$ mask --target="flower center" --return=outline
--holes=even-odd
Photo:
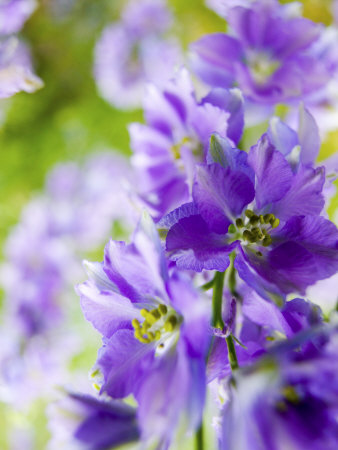
[[[173,155],[175,160],[180,160],[181,158],[181,148],[182,146],[186,146],[190,148],[192,154],[199,159],[202,157],[203,153],[203,148],[200,142],[192,137],[186,136],[179,141],[171,146],[171,151]]]
[[[260,85],[265,83],[269,78],[279,68],[280,64],[278,61],[272,59],[272,57],[265,53],[261,52],[253,52],[248,55],[247,60],[249,66],[251,70],[252,76],[255,82]]]
[[[143,309],[140,312],[145,319],[141,324],[138,319],[132,319],[132,325],[134,329],[134,335],[136,339],[145,344],[160,340],[161,338],[169,336],[179,326],[179,319],[174,310],[170,309],[164,304],[160,304],[157,308],[151,310]]]
[[[286,412],[288,408],[288,405],[292,404],[293,405],[297,405],[301,402],[301,398],[299,394],[295,388],[291,385],[287,385],[282,388],[281,395],[282,393],[282,397],[276,404],[276,408],[281,412]]]
[[[236,219],[235,224],[231,224],[228,229],[228,233],[235,235],[235,238],[239,238],[246,241],[250,244],[256,243],[264,246],[265,247],[271,245],[272,241],[270,234],[271,230],[279,226],[280,220],[273,215],[275,214],[256,215],[251,209],[247,209],[244,214],[244,218],[241,217]]]

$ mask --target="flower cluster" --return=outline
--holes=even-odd
[[[41,397],[56,381],[65,380],[65,368],[67,362],[73,354],[79,351],[80,343],[76,334],[68,328],[76,306],[70,299],[73,286],[81,277],[81,267],[79,260],[88,252],[94,250],[108,238],[114,223],[127,229],[133,221],[132,215],[127,210],[128,198],[121,186],[122,178],[128,179],[128,164],[121,156],[110,153],[104,153],[89,157],[82,165],[74,163],[60,164],[51,171],[47,177],[44,194],[33,199],[23,210],[21,221],[13,230],[7,241],[5,249],[6,262],[1,265],[1,286],[5,293],[4,316],[1,326],[1,336],[2,344],[0,356],[1,364],[0,378],[6,388],[1,392],[0,399],[17,406],[28,404],[37,397]],[[41,389],[41,380],[47,373],[49,382],[44,382]],[[109,195],[115,190],[115,196]]]
[[[92,449],[112,448],[131,441],[141,441],[144,448],[169,448],[177,438],[194,433],[198,449],[215,447],[210,441],[204,448],[203,427],[208,391],[214,393],[215,425],[218,448],[226,450],[306,448],[338,448],[337,409],[337,325],[334,311],[324,316],[315,298],[313,303],[306,298],[309,287],[338,273],[338,229],[327,217],[324,206],[332,188],[332,161],[317,165],[316,161],[320,148],[320,130],[311,111],[304,105],[313,94],[325,88],[337,71],[330,40],[324,50],[324,28],[300,16],[298,4],[281,5],[276,0],[258,0],[209,3],[228,20],[229,32],[204,36],[191,46],[192,69],[210,87],[203,94],[195,87],[186,68],[181,68],[169,82],[150,84],[145,92],[144,105],[145,124],[134,123],[129,126],[136,194],[144,208],[130,242],[110,240],[105,249],[103,262],[84,262],[89,279],[76,287],[84,316],[102,336],[102,345],[91,374],[96,395],[70,393],[54,410],[50,428],[67,430],[61,418],[64,411],[78,411],[66,433],[68,442]],[[127,6],[122,19],[123,28],[115,26],[108,31],[121,39],[119,48],[109,42],[115,63],[118,50],[123,54],[112,75],[104,77],[111,101],[123,107],[139,99],[131,87],[125,92],[115,77],[117,72],[129,86],[128,75],[138,75],[140,50],[146,36],[159,34],[169,25],[162,3],[147,2]],[[289,114],[271,117],[263,135],[250,146],[245,137],[247,110],[260,105],[274,106],[281,103]],[[105,36],[98,48],[108,58],[103,46]],[[290,119],[297,111],[298,126]],[[128,40],[121,36],[128,31]]]

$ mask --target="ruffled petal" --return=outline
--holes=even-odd
[[[200,165],[196,167],[196,173],[195,182],[193,186],[193,197],[202,216],[207,223],[210,230],[217,233],[226,233],[229,225],[235,217],[241,213],[244,207],[254,199],[254,187],[250,180],[244,173],[237,171],[232,171],[229,167],[225,169],[216,163],[208,165]]]
[[[324,207],[325,201],[322,192],[325,180],[325,171],[323,167],[314,169],[301,166],[296,174],[293,178],[292,183],[290,188],[281,200],[273,205],[272,212],[281,220],[287,220],[291,217],[301,215],[316,215],[320,213]]]
[[[224,271],[229,266],[229,261],[228,254],[236,247],[237,242],[228,245],[225,240],[224,236],[210,232],[207,224],[200,215],[194,215],[181,219],[174,225],[169,230],[166,241],[166,249],[171,252],[170,259],[176,262],[177,267],[181,269],[193,270],[199,272],[204,269]]]
[[[239,89],[231,89],[227,90],[219,88],[214,88],[207,96],[203,98],[202,103],[210,103],[228,112],[231,115],[228,119],[227,136],[237,145],[242,135],[244,124],[244,102],[242,94]],[[214,129],[215,133],[218,130]]]
[[[300,162],[305,165],[310,164],[314,164],[319,152],[320,146],[320,141],[319,130],[317,125],[313,117],[307,109],[301,105],[299,113],[299,130],[298,128],[299,143],[301,147]]]
[[[248,162],[254,170],[256,175],[256,200],[257,208],[260,209],[269,204],[280,200],[290,188],[293,174],[291,169],[288,163],[280,152],[275,149],[269,140],[268,135],[263,135],[263,136],[254,147],[251,148],[248,158]]]
[[[285,156],[292,152],[294,147],[298,145],[298,137],[297,133],[286,124],[277,117],[273,117],[270,122],[268,132],[268,136],[271,142],[277,150]]]
[[[241,60],[242,50],[240,43],[235,39],[222,33],[215,33],[204,36],[190,46],[192,52],[191,63],[193,69],[204,81],[212,86],[219,87],[231,87],[234,81],[235,75],[233,70],[235,62]]]
[[[135,338],[132,330],[126,329],[121,329],[116,332],[105,344],[100,350],[98,355],[97,366],[103,374],[104,382],[100,392],[106,392],[113,398],[123,398],[136,391],[139,384],[142,380],[144,370],[152,363],[154,348],[153,344],[145,344],[140,342]]]
[[[85,317],[102,335],[108,338],[112,336],[119,328],[125,328],[131,325],[131,322],[134,318],[141,319],[139,312],[128,299],[118,294],[111,291],[102,291],[90,281],[77,286],[77,291],[80,296],[82,310]]]

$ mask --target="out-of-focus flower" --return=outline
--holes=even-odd
[[[230,399],[224,410],[220,449],[225,450],[269,450],[273,449],[280,450],[306,448],[317,450],[322,449],[333,450],[337,448],[338,438],[337,412],[338,408],[337,345],[337,329],[332,325],[328,325],[326,330],[324,326],[318,329],[309,328],[292,339],[270,349],[269,357],[258,360],[256,365],[247,370],[242,371],[236,375],[236,389],[231,390]],[[307,352],[300,352],[299,346],[306,346]]]
[[[53,207],[45,206],[48,211],[48,229],[50,234],[71,240],[77,251],[89,251],[95,249],[104,242],[111,232],[113,223],[119,221],[127,229],[134,225],[135,219],[128,197],[128,186],[131,181],[131,168],[125,157],[117,153],[107,152],[88,157],[82,166],[72,163],[61,164],[55,167],[49,174],[46,185],[46,201]]]
[[[7,35],[19,32],[22,27],[24,23],[29,17],[35,9],[37,4],[35,0],[2,0],[0,4],[0,35]]]
[[[217,132],[222,136],[228,136],[234,143],[238,143],[242,134],[243,126],[243,100],[239,90],[214,89],[205,97],[201,101],[197,101],[192,83],[189,74],[185,69],[181,69],[173,80],[167,83],[162,90],[150,84],[144,100],[146,125],[136,124],[131,124],[129,128],[131,139],[131,146],[134,152],[132,159],[138,178],[138,191],[142,199],[149,208],[154,218],[159,219],[166,213],[190,199],[192,186],[196,163],[205,161],[209,140],[212,133]]]
[[[22,214],[22,221],[11,234],[6,245],[7,262],[2,268],[2,284],[5,288],[6,304],[12,315],[17,316],[21,325],[21,330],[26,337],[45,332],[50,328],[56,326],[62,312],[61,302],[62,294],[79,279],[80,268],[78,262],[79,254],[96,249],[110,234],[113,221],[119,220],[127,225],[132,220],[128,210],[127,194],[121,185],[123,178],[128,179],[128,165],[120,155],[113,156],[109,153],[88,158],[82,168],[74,163],[63,164],[56,168],[49,174],[44,195],[28,204]]]
[[[268,353],[270,348],[278,342],[286,342],[300,332],[323,322],[321,309],[315,304],[300,298],[296,298],[286,302],[282,308],[277,307],[273,302],[269,302],[263,299],[253,290],[242,282],[237,290],[241,298],[241,309],[240,307],[232,321],[236,324],[231,332],[236,337],[235,346],[239,367],[252,365],[263,355]],[[215,335],[209,355],[207,369],[208,383],[217,378],[221,384],[232,374],[228,355],[227,347],[224,337]],[[227,292],[224,296],[224,303],[228,302],[231,297]],[[310,349],[305,345],[301,349],[304,353]],[[226,317],[223,309],[223,321],[227,324]]]
[[[238,6],[249,7],[256,0],[205,0],[205,5],[206,3],[207,7],[213,10],[222,17],[226,17],[229,10],[234,7]],[[275,1],[276,0],[271,0],[271,2]]]
[[[0,42],[0,98],[4,98],[9,97],[20,91],[31,93],[43,86],[43,83],[40,78],[35,75],[32,70],[31,60],[28,48],[14,36],[3,38]]]
[[[197,74],[210,86],[231,87],[235,85],[239,86],[247,98],[257,103],[272,104],[300,99],[319,90],[329,81],[332,74],[331,59],[326,57],[326,52],[322,57],[318,57],[316,45],[320,39],[322,30],[320,26],[307,19],[295,16],[293,10],[290,6],[286,7],[274,1],[258,1],[246,6],[236,6],[227,10],[227,20],[231,29],[231,34],[217,33],[204,36],[192,45],[192,65]]]
[[[122,13],[122,22],[130,34],[136,39],[143,38],[153,34],[156,35],[167,31],[172,24],[173,20],[170,10],[169,10],[165,0],[144,0],[140,1],[130,0],[126,5]]]
[[[128,196],[122,185],[122,179],[128,179],[130,170],[127,163],[122,156],[107,153],[89,157],[82,166],[72,163],[61,164],[48,175],[44,194],[30,202],[23,211],[20,224],[15,227],[8,239],[5,250],[6,261],[1,265],[1,284],[5,292],[3,330],[2,343],[9,329],[11,338],[8,346],[1,346],[1,376],[7,387],[5,396],[9,402],[14,402],[22,388],[27,390],[29,399],[43,395],[44,391],[40,387],[41,379],[48,375],[48,382],[44,383],[47,392],[55,382],[54,374],[60,382],[61,377],[60,373],[73,353],[79,350],[78,337],[72,333],[69,321],[76,308],[77,302],[72,302],[70,293],[82,274],[80,261],[86,251],[93,251],[109,237],[113,224],[119,222],[120,226],[128,228],[133,219],[128,210]],[[58,333],[62,335],[63,339],[58,338]]]
[[[69,392],[63,399],[56,403],[49,406],[48,414],[49,418],[49,427],[52,437],[48,447],[49,450],[54,450],[62,448],[73,449],[107,450],[137,440],[140,434],[137,422],[135,408],[115,400],[99,398],[86,394],[73,393]]]
[[[178,273],[169,274],[166,262],[156,228],[149,217],[144,216],[134,236],[132,244],[111,241],[106,247],[104,263],[86,263],[90,279],[78,287],[82,308],[85,316],[103,336],[104,345],[100,351],[96,368],[103,376],[101,392],[105,392],[113,398],[124,398],[130,394],[134,395],[138,403],[138,419],[142,438],[146,441],[159,441],[166,446],[172,438],[179,419],[185,416],[190,430],[196,430],[201,422],[206,387],[205,378],[205,361],[209,339],[209,321],[203,298],[193,287],[189,279]]]
[[[120,109],[131,109],[138,108],[141,104],[144,92],[145,84],[150,81],[160,84],[166,81],[172,76],[175,67],[183,61],[178,43],[174,38],[165,36],[171,21],[171,16],[164,1],[152,0],[144,0],[140,2],[132,2],[127,5],[123,13],[121,22],[108,26],[103,32],[96,46],[94,72],[99,91],[103,98]]]

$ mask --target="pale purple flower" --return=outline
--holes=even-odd
[[[30,16],[35,9],[37,5],[36,0],[2,0],[0,4],[0,35],[7,35],[19,32],[22,27],[24,23]]]
[[[32,70],[31,60],[28,48],[14,36],[3,38],[0,42],[0,98],[10,97],[18,92],[23,91],[31,93],[43,86],[42,80],[34,74]]]
[[[230,27],[230,34],[216,33],[204,36],[191,46],[192,54],[192,65],[197,74],[208,84],[212,86],[226,87],[239,86],[247,98],[255,102],[268,105],[300,99],[322,88],[329,80],[332,75],[331,59],[326,57],[318,57],[316,45],[321,36],[321,27],[307,19],[295,16],[293,7],[285,7],[274,1],[258,1],[246,6],[236,6],[227,11],[227,20]]]
[[[22,333],[27,336],[43,333],[57,325],[62,317],[62,297],[79,278],[81,271],[78,261],[79,255],[87,251],[96,249],[111,234],[113,221],[119,221],[127,226],[131,223],[133,217],[129,213],[127,195],[122,186],[123,178],[128,178],[128,165],[121,156],[107,153],[90,157],[82,167],[74,163],[59,165],[48,176],[44,195],[30,202],[24,209],[21,222],[12,232],[6,245],[6,262],[2,268],[2,284],[5,290],[7,308],[19,321]]]
[[[209,317],[204,300],[191,284],[190,279],[181,274],[169,272],[157,232],[150,218],[144,215],[131,244],[122,242],[110,241],[105,250],[104,263],[86,263],[90,280],[77,287],[82,307],[85,316],[103,336],[103,346],[99,352],[95,372],[102,373],[101,393],[106,393],[111,397],[117,399],[133,394],[138,402],[138,420],[142,438],[147,442],[160,442],[164,445],[168,445],[182,416],[187,419],[188,428],[195,430],[200,425],[204,403],[206,385],[205,380],[205,361],[209,339]]]
[[[214,132],[218,132],[222,137],[229,136],[236,144],[240,139],[243,128],[243,102],[241,94],[237,89],[230,90],[214,89],[199,102],[196,98],[196,94],[189,75],[185,69],[181,69],[173,80],[169,82],[161,89],[149,84],[144,100],[144,108],[146,124],[131,124],[129,128],[131,139],[131,146],[134,152],[132,163],[136,170],[137,180],[137,189],[141,198],[150,210],[153,217],[158,219],[168,212],[191,198],[191,191],[196,163],[205,161],[210,136]]]
[[[80,313],[79,306],[75,300],[73,287],[80,279],[82,272],[80,261],[86,251],[94,251],[113,231],[112,226],[118,222],[120,227],[127,226],[134,220],[128,210],[128,195],[123,191],[122,180],[129,177],[129,167],[122,156],[107,153],[90,156],[82,165],[74,163],[60,164],[48,175],[45,190],[40,196],[32,200],[23,210],[20,222],[11,232],[5,247],[5,261],[1,267],[1,284],[4,291],[4,301],[1,340],[2,344],[0,358],[1,362],[0,383],[4,388],[0,395],[1,399],[14,408],[28,407],[36,398],[49,396],[54,386],[69,380],[66,368],[72,356],[94,342],[96,337],[86,322],[75,324],[71,319]]]
[[[173,18],[171,13],[165,0],[129,0],[122,12],[122,22],[130,34],[135,38],[139,39],[154,34],[155,36],[160,33],[166,32],[172,26]]]
[[[144,0],[140,2],[133,2],[127,5],[123,12],[121,22],[110,25],[103,32],[96,46],[94,72],[100,95],[114,106],[123,109],[134,109],[140,107],[144,92],[145,84],[150,81],[161,84],[170,78],[174,71],[175,66],[182,62],[180,49],[176,40],[172,37],[165,36],[169,26],[171,17],[163,1]]]

